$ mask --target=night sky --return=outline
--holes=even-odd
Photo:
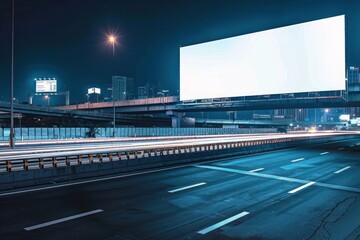
[[[15,90],[14,95],[22,102],[27,100],[28,93],[35,90],[34,77],[54,77],[58,79],[58,91],[70,90],[70,99],[73,103],[86,101],[85,95],[88,87],[95,86],[101,87],[106,83],[110,84],[113,69],[111,48],[106,45],[106,34],[115,31],[119,34],[119,44],[116,48],[115,74],[134,77],[136,87],[151,81],[161,89],[169,89],[174,92],[179,88],[179,46],[187,45],[299,23],[342,14],[346,14],[346,43],[347,65],[360,66],[360,1],[354,0],[300,0],[296,1],[262,0],[233,1],[229,0],[106,0],[15,0]],[[0,0],[0,99],[7,101],[9,97],[11,50],[11,0]]]

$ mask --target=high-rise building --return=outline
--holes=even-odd
[[[112,76],[112,86],[113,96],[113,100],[124,100],[133,99],[133,91],[134,79],[123,76]]]
[[[359,91],[356,89],[358,89],[360,82],[359,68],[351,66],[348,71],[347,73],[349,88],[348,90],[351,91]],[[349,107],[351,108],[346,108],[346,111],[344,111],[352,117],[352,118],[360,116],[360,107]]]
[[[356,67],[351,66],[348,71],[348,83],[352,84],[355,83],[360,83],[359,69],[360,68]]]
[[[296,121],[301,122],[307,122],[309,121],[308,110],[309,109],[295,109],[294,114],[296,115],[294,116]]]
[[[104,101],[111,101],[112,99],[113,94],[112,93],[112,84],[104,84],[102,89],[104,90],[102,92]]]
[[[138,92],[137,90],[138,94],[138,99],[144,99],[148,98],[148,88],[145,86],[141,86],[137,88]]]

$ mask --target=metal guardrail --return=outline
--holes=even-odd
[[[93,164],[107,162],[127,160],[155,157],[160,156],[186,154],[197,152],[213,151],[218,150],[236,148],[249,147],[269,144],[273,144],[310,139],[307,137],[291,137],[289,138],[279,138],[264,140],[237,141],[222,143],[197,144],[156,148],[148,148],[142,149],[117,151],[111,150],[101,150],[80,154],[64,155],[60,153],[49,154],[49,157],[30,157],[26,159],[21,159],[9,160],[0,162],[0,169],[4,172],[8,172],[24,170],[25,171],[36,169],[54,168],[61,167],[78,166],[84,164]],[[322,138],[320,136],[313,138]]]

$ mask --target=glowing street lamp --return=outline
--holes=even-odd
[[[115,54],[115,44],[117,44],[117,36],[115,34],[111,34],[107,36],[108,44],[112,46],[113,60],[113,70],[112,76],[114,76],[114,72]],[[116,129],[115,120],[116,122],[115,109],[114,92],[113,93],[112,101],[113,103],[113,137],[117,136],[116,135]]]
[[[113,34],[111,34],[107,36],[108,44],[112,46],[113,58],[114,60],[115,54],[115,46],[117,43],[117,36]]]

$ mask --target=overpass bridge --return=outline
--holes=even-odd
[[[14,103],[14,113],[29,115],[51,117],[105,121],[111,122],[113,118],[113,112],[115,107],[117,122],[122,118],[125,123],[143,122],[149,120],[153,126],[157,118],[153,118],[149,115],[156,114],[166,114],[172,118],[172,121],[177,121],[176,119],[183,116],[187,112],[226,111],[254,110],[271,109],[315,108],[348,107],[360,107],[360,84],[357,84],[349,88],[350,92],[338,91],[331,95],[322,95],[319,93],[312,93],[293,95],[284,95],[247,97],[235,98],[213,99],[190,101],[180,101],[178,96],[174,96],[110,102],[89,103],[52,107],[48,107]],[[0,102],[0,112],[10,112],[10,104],[7,102]],[[134,115],[148,115],[150,119],[145,119],[146,117],[139,118]],[[178,125],[173,122],[173,126]]]
[[[20,119],[28,117],[35,117],[52,118],[65,119],[71,122],[71,121],[86,120],[91,122],[95,121],[101,123],[112,123],[113,119],[113,112],[105,111],[97,109],[86,111],[79,109],[77,110],[72,108],[70,109],[65,109],[27,104],[14,103],[14,119]],[[143,116],[139,117],[134,115],[116,114],[116,124],[127,125],[131,126],[135,125],[144,126],[171,126],[171,120],[164,118],[154,118],[150,116]],[[7,120],[5,119],[10,119],[10,103],[6,102],[0,101],[0,119]]]
[[[43,116],[52,117],[63,117],[80,118],[92,120],[112,120],[112,115],[106,113],[102,113],[95,111],[89,112],[91,111],[84,111],[72,109],[65,109],[49,107],[41,106],[26,104],[14,103],[14,113],[24,114],[29,115]],[[10,103],[8,102],[0,101],[0,112],[4,112],[6,113],[10,112]]]
[[[177,96],[162,97],[121,101],[110,102],[88,103],[64,106],[57,107],[58,109],[67,110],[98,111],[107,112],[115,106],[117,113],[130,114],[147,114],[173,112],[183,113],[188,112],[224,111],[256,110],[271,109],[315,108],[348,107],[360,107],[360,91],[350,92],[345,95],[340,91],[336,95],[328,96],[319,96],[308,94],[307,96],[283,97],[272,98],[267,96],[261,97],[247,97],[232,99],[212,99],[181,102]]]

